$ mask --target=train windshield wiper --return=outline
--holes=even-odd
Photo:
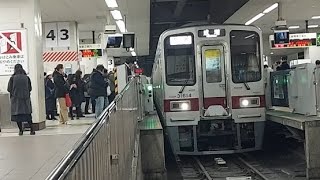
[[[179,94],[183,93],[184,90],[186,86],[187,86],[190,79],[186,79],[188,80],[185,80],[184,84],[181,88],[179,92]]]
[[[242,83],[244,84],[244,85],[247,90],[250,90],[251,89],[247,82],[246,81]]]

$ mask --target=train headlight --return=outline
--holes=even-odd
[[[245,99],[242,99],[241,102],[241,107],[248,107],[249,103],[249,100]]]
[[[191,110],[191,102],[189,101],[171,101],[170,104],[170,110],[173,111],[187,111]]]
[[[243,108],[247,108],[260,107],[260,97],[243,97],[245,98],[240,98],[240,107]]]
[[[181,103],[180,105],[182,111],[183,109],[185,111],[190,109],[190,107],[189,103],[183,102],[185,103]]]

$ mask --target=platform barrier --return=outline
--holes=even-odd
[[[75,146],[48,177],[47,180],[121,180],[136,180],[141,179],[142,174],[141,169],[141,162],[139,148],[139,137],[138,123],[143,117],[143,111],[142,98],[140,88],[141,86],[139,77],[134,77],[131,80],[123,90],[102,114],[99,118],[87,131],[78,142]]]

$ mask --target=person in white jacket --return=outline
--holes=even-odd
[[[264,82],[265,92],[265,96],[266,108],[269,109],[270,109],[272,105],[271,100],[271,88],[270,77],[270,73],[273,72],[273,69],[268,66],[269,65],[264,65]]]

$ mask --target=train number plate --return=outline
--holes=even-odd
[[[184,94],[180,93],[182,94],[177,94],[177,98],[188,98],[192,97],[191,93],[182,93]]]

